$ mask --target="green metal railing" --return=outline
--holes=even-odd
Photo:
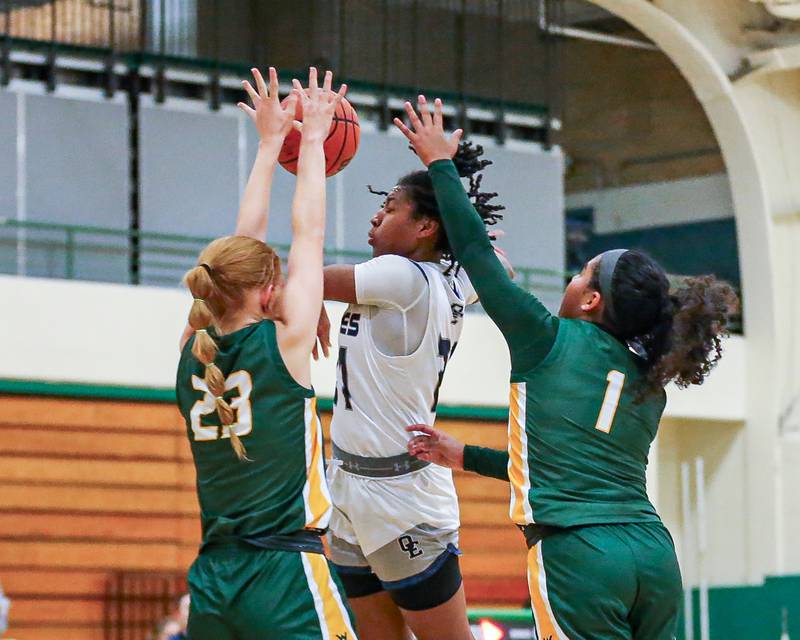
[[[0,218],[0,273],[56,278],[177,287],[184,273],[194,265],[201,250],[215,238],[210,237],[65,224]],[[550,301],[558,298],[571,274],[562,271],[515,265],[515,281],[520,287]],[[371,259],[371,253],[344,249],[325,248],[325,264],[354,263]],[[743,333],[742,316],[736,316],[731,323],[731,332]],[[288,254],[289,246],[284,244],[271,244],[284,260]],[[672,281],[678,285],[681,276],[671,276]]]
[[[215,238],[144,231],[134,231],[93,226],[17,220],[0,217],[0,273],[70,279],[91,280],[166,286],[178,286],[182,275],[195,264],[199,251]],[[567,274],[561,271],[519,266],[516,270],[516,282],[526,289],[540,294],[561,292]],[[372,253],[342,249],[326,248],[325,263],[352,263],[370,259]],[[284,259],[288,253],[288,244],[272,244]],[[134,240],[137,246],[138,259],[131,263],[131,254]]]

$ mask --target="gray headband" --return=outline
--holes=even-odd
[[[605,309],[607,316],[610,320],[614,321],[612,286],[613,278],[616,267],[619,260],[629,250],[625,249],[608,250],[600,255],[598,278],[600,291],[605,303]]]

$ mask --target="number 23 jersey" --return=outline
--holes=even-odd
[[[265,320],[220,337],[210,329],[220,347],[215,362],[225,377],[225,397],[235,411],[236,423],[228,428],[221,426],[214,399],[204,380],[205,368],[191,353],[194,337],[183,348],[178,369],[176,389],[178,405],[185,421],[196,471],[204,544],[217,540],[292,533],[304,528],[323,529],[329,524],[331,501],[324,475],[322,430],[317,416],[314,392],[298,384],[287,370],[279,351],[274,321]],[[231,428],[241,439],[250,461],[244,462],[237,459],[230,442]]]
[[[451,268],[445,263],[415,262],[397,255],[385,255],[356,266],[356,297],[359,304],[351,304],[342,318],[338,339],[337,380],[331,438],[337,446],[350,453],[367,457],[392,457],[406,452],[409,436],[404,427],[415,424],[434,424],[439,391],[447,364],[455,349],[461,333],[465,308],[478,299],[465,273]]]

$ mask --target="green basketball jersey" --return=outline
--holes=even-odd
[[[512,485],[511,518],[518,524],[537,523],[563,527],[591,524],[659,521],[658,516],[646,494],[646,470],[649,447],[655,437],[665,402],[664,392],[636,403],[642,377],[638,359],[626,346],[595,324],[579,320],[560,319],[555,342],[545,359],[527,373],[512,373],[509,425],[509,477]]]
[[[177,401],[186,424],[196,470],[204,545],[217,540],[293,533],[304,528],[325,529],[330,518],[331,504],[324,473],[322,429],[317,415],[313,390],[302,387],[289,374],[279,352],[274,322],[265,320],[230,334],[215,338],[219,347],[216,362],[226,379],[226,398],[236,413],[236,424],[222,429],[215,407],[215,402],[204,381],[205,367],[190,353],[194,338],[190,339],[182,353],[177,375]],[[239,461],[230,443],[230,428],[240,437],[251,461]]]

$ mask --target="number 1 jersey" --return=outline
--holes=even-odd
[[[512,372],[509,414],[509,477],[511,484],[510,518],[518,525],[535,523],[564,527],[598,524],[660,521],[646,494],[646,469],[650,446],[655,437],[666,400],[664,391],[644,396],[642,362],[628,347],[595,324],[581,320],[560,318],[555,343],[543,361],[529,371]]]

